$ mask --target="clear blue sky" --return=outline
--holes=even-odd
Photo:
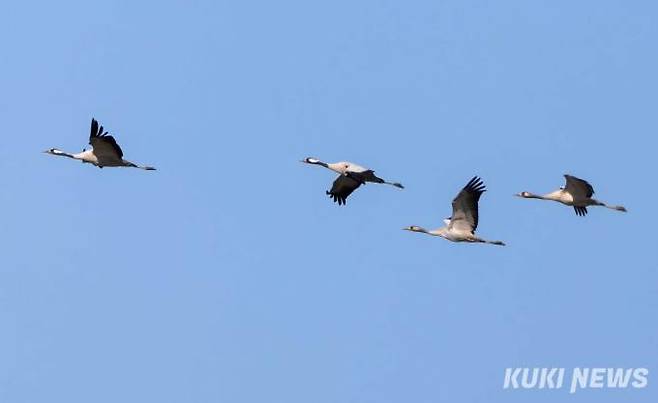
[[[435,402],[656,402],[658,374],[658,288],[655,203],[658,5],[650,1],[282,1],[98,2],[5,2],[0,13],[0,168],[0,403],[223,402],[340,403]],[[504,368],[517,366],[596,367],[649,367],[649,388],[644,390],[521,392],[502,391]],[[481,200],[480,235],[509,242],[507,247],[456,244],[399,230],[410,224],[437,228],[450,213],[451,197],[476,173],[490,189]],[[92,116],[116,136],[129,160],[158,166],[158,172],[97,168],[39,153],[50,146],[78,153],[85,145]],[[334,177],[329,171],[297,162],[305,156],[357,162],[407,186],[404,191],[374,184],[358,190],[343,209],[324,196]],[[629,214],[594,208],[586,219],[557,204],[512,198],[519,191],[549,192],[562,184],[564,172],[589,179],[602,200],[627,205]]]

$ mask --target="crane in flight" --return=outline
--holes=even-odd
[[[331,189],[325,193],[340,205],[345,205],[348,196],[352,194],[356,189],[368,182],[374,183],[385,184],[393,186],[402,189],[404,188],[402,184],[395,182],[389,182],[376,176],[374,171],[350,162],[325,163],[315,158],[308,158],[300,161],[307,164],[316,165],[324,167],[339,174],[339,175],[334,181]]]
[[[476,176],[471,179],[467,184],[452,201],[452,216],[444,220],[445,226],[435,230],[430,230],[417,226],[410,226],[402,229],[409,231],[423,233],[434,236],[438,236],[453,242],[486,243],[496,245],[505,246],[505,243],[501,241],[491,241],[480,238],[475,235],[479,220],[478,203],[481,196],[486,190],[485,186],[481,179]]]
[[[619,205],[609,205],[592,198],[595,192],[592,186],[585,180],[566,174],[565,173],[566,185],[559,189],[545,195],[537,195],[526,191],[518,193],[516,196],[529,199],[535,199],[555,201],[574,208],[576,215],[581,216],[585,216],[588,212],[587,207],[592,206],[601,206],[618,211],[627,212],[626,207]]]
[[[137,168],[145,170],[155,170],[155,168],[150,166],[142,166],[123,159],[123,151],[114,138],[114,137],[104,130],[103,126],[99,126],[98,122],[92,118],[90,132],[89,143],[93,148],[89,150],[83,150],[82,152],[75,154],[68,153],[55,148],[44,151],[46,153],[52,155],[65,157],[77,160],[94,165],[100,168],[109,167],[128,167]]]

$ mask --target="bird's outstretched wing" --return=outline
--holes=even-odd
[[[586,207],[584,207],[574,206],[575,213],[579,216],[583,216],[587,215],[588,211]]]
[[[565,190],[571,194],[575,199],[587,198],[591,198],[594,194],[594,190],[592,186],[586,181],[582,179],[566,174],[564,176],[566,180]]]
[[[97,121],[92,118],[89,143],[94,148],[94,153],[98,156],[112,156],[120,159],[123,158],[123,151],[117,143],[114,137],[103,131],[103,127],[99,125]]]
[[[453,212],[450,222],[450,227],[461,231],[474,233],[477,229],[479,217],[478,214],[478,202],[482,194],[486,191],[485,186],[480,178],[476,176],[472,178],[456,197],[452,203]]]
[[[340,205],[346,204],[346,198],[364,182],[356,178],[352,175],[340,175],[333,183],[331,190],[326,192],[332,199]]]

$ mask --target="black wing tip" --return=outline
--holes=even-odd
[[[574,206],[574,210],[577,216],[585,217],[588,213],[588,211],[586,207],[582,207]]]
[[[346,205],[346,197],[338,194],[333,193],[329,191],[326,191],[326,194],[335,202],[333,203],[338,203],[339,207],[341,205]]]
[[[486,191],[486,186],[483,181],[480,177],[476,175],[469,181],[465,187],[466,190],[472,191],[480,194]]]
[[[96,119],[92,117],[90,137],[102,137],[104,128],[99,123]]]

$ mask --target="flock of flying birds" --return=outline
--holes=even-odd
[[[435,230],[427,230],[418,226],[405,227],[404,230],[438,236],[453,242],[485,243],[504,246],[505,242],[485,240],[475,235],[479,220],[478,209],[479,198],[487,190],[482,180],[476,176],[471,179],[452,201],[452,216],[444,220],[445,226]],[[138,165],[124,159],[122,150],[116,141],[96,120],[92,118],[89,143],[93,148],[76,154],[67,153],[55,148],[48,149],[44,153],[75,159],[101,168],[108,167],[129,167],[155,171],[155,167]],[[387,181],[375,175],[374,171],[350,162],[326,163],[314,158],[305,158],[302,163],[322,166],[338,174],[330,190],[326,192],[335,203],[345,205],[348,197],[359,187],[369,182],[394,186],[400,189],[404,188],[401,183]],[[515,195],[524,198],[554,201],[573,207],[579,217],[587,214],[587,207],[600,206],[623,212],[627,211],[623,206],[607,204],[592,198],[595,189],[586,181],[570,175],[565,175],[566,185],[555,191],[544,195],[539,195],[524,191]]]
[[[480,197],[486,190],[484,183],[479,177],[474,176],[452,201],[452,216],[444,220],[445,226],[435,230],[430,230],[417,226],[410,226],[402,229],[409,231],[423,233],[434,236],[438,236],[453,242],[483,243],[504,246],[505,242],[486,240],[475,235],[479,221],[478,206]],[[401,189],[405,188],[400,183],[387,181],[376,176],[374,171],[349,162],[326,163],[314,158],[305,158],[302,163],[322,166],[338,174],[330,190],[325,193],[340,205],[345,205],[348,196],[361,186],[369,182],[391,185]],[[517,193],[517,197],[555,201],[573,207],[578,216],[583,216],[587,214],[587,206],[602,206],[618,211],[626,212],[626,207],[606,204],[593,198],[594,188],[586,181],[570,175],[564,175],[566,179],[566,185],[555,191],[544,195],[538,195],[528,192]]]

